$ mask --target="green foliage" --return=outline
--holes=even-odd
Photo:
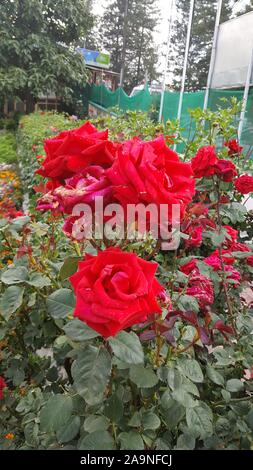
[[[12,133],[0,131],[0,163],[5,163],[9,164],[16,163],[17,159],[16,154],[16,142],[14,137]]]
[[[1,43],[0,48],[0,92],[2,96],[11,97],[15,96],[26,101],[28,111],[32,101],[41,93],[53,92],[64,101],[71,101],[73,97],[73,92],[76,87],[82,87],[88,77],[82,57],[75,50],[75,46],[79,44],[80,39],[84,38],[92,23],[90,0],[67,1],[31,0],[16,0],[11,2],[5,2],[1,5],[0,22]]]

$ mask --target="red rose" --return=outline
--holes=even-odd
[[[215,167],[215,174],[217,174],[220,178],[221,179],[226,182],[230,182],[233,181],[234,177],[237,176],[237,171],[235,166],[231,161],[223,159],[219,159]]]
[[[123,143],[118,153],[118,157],[110,168],[106,172],[113,186],[113,192],[116,199],[125,207],[129,204],[135,204],[142,203],[146,204],[153,203],[158,205],[163,204],[180,204],[182,214],[186,205],[190,202],[195,192],[195,186],[191,166],[190,164],[181,162],[177,154],[166,146],[163,136],[152,141],[144,142],[137,138],[127,142]]]
[[[61,211],[68,214],[71,214],[74,206],[81,203],[89,205],[92,209],[94,206],[96,197],[103,197],[104,206],[105,205],[111,202],[112,189],[110,182],[106,176],[104,168],[94,165],[87,168],[84,175],[77,175],[65,180],[64,187],[63,185],[59,186],[45,194],[39,199],[37,207],[38,210],[46,210]]]
[[[4,397],[4,395],[3,390],[8,387],[7,386],[7,385],[3,377],[0,376],[0,399],[1,401]]]
[[[206,258],[203,260],[204,262],[205,263],[212,267],[214,271],[218,271],[222,269],[220,257],[215,255],[210,255],[210,256]]]
[[[110,166],[114,160],[117,144],[107,140],[108,138],[108,131],[103,131],[99,132],[94,126],[88,122],[79,128],[62,132],[53,138],[45,140],[44,145],[46,156],[45,160],[41,163],[42,167],[36,173],[56,181],[62,183],[64,179],[69,178],[75,174],[84,172],[89,165],[98,165],[106,168]]]
[[[249,256],[248,258],[247,256],[247,264],[252,267],[253,267],[253,256]]]
[[[234,284],[233,285],[237,287],[240,285],[241,277],[241,275],[237,270],[230,266],[224,266],[224,270],[227,274],[227,279],[231,279],[234,280]]]
[[[208,305],[209,305],[213,304],[214,300],[214,294],[213,285],[211,281],[206,277],[200,274],[194,273],[189,279],[189,286],[186,291],[186,294],[192,296],[196,298],[199,304],[200,308],[204,308]]]
[[[218,161],[218,158],[215,151],[215,147],[213,146],[205,146],[198,150],[196,156],[192,158],[191,163],[194,175],[197,178],[207,177],[213,175],[215,172],[215,166]]]
[[[238,141],[235,139],[233,139],[228,141],[224,144],[228,149],[228,155],[232,157],[233,156],[238,155],[242,153],[243,147],[239,145]]]
[[[133,253],[124,252],[117,248],[110,248],[103,251],[99,252],[97,256],[86,255],[85,261],[79,263],[79,269],[77,273],[70,277],[76,296],[76,304],[74,316],[77,317],[104,337],[114,336],[120,331],[136,324],[146,321],[148,317],[155,313],[161,313],[161,309],[157,302],[156,298],[163,289],[155,277],[155,273],[157,268],[157,264],[143,260]]]
[[[196,271],[196,273],[199,273],[199,270],[197,266],[197,259],[193,259],[180,267],[180,269],[184,274],[188,275]]]
[[[185,232],[189,235],[189,239],[185,240],[185,245],[188,247],[198,247],[200,246],[202,242],[202,238],[203,228],[201,227],[192,227],[192,226]]]
[[[239,177],[234,181],[234,185],[237,191],[242,194],[247,194],[251,192],[253,192],[253,177],[249,175],[243,175]]]

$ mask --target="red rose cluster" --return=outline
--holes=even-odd
[[[78,129],[62,132],[54,138],[45,141],[46,158],[37,160],[42,164],[37,173],[49,179],[44,190],[44,194],[38,202],[37,210],[50,210],[60,213],[71,214],[75,205],[81,203],[87,203],[93,210],[96,197],[103,196],[105,205],[111,202],[120,203],[124,209],[129,204],[143,203],[145,205],[152,203],[158,206],[165,203],[169,205],[176,204],[180,205],[182,217],[186,206],[190,202],[195,192],[195,185],[191,164],[181,162],[177,154],[168,148],[163,137],[148,142],[144,142],[137,138],[118,144],[108,140],[108,132],[99,132],[91,123],[86,123]],[[76,217],[71,216],[65,222],[64,226],[68,235],[72,235],[71,228]]]
[[[216,150],[214,146],[206,146],[199,149],[195,157],[191,161],[193,172],[196,178],[208,177],[216,175],[223,181],[227,182],[231,182],[237,176],[237,172],[234,163],[229,160],[223,159],[219,159],[216,153]]]
[[[251,266],[253,265],[253,257],[250,248],[245,244],[237,241],[238,235],[238,231],[229,226],[223,226],[227,233],[221,249],[221,257],[219,250],[216,250],[207,257],[203,259],[203,262],[211,267],[216,272],[220,273],[224,270],[227,280],[233,280],[234,287],[238,287],[240,285],[241,277],[240,272],[233,267],[236,259],[233,253],[238,252],[250,253],[242,261]],[[189,295],[196,297],[199,302],[200,307],[203,308],[207,305],[212,305],[214,296],[212,282],[207,278],[201,275],[197,265],[197,259],[194,259],[180,267],[184,274],[189,275],[189,281],[188,288],[186,292]]]
[[[216,153],[216,150],[214,146],[205,146],[198,150],[197,154],[192,158],[191,162],[192,168],[195,178],[209,177],[215,175],[217,175],[223,182],[233,182],[235,189],[241,194],[248,194],[253,192],[253,177],[249,175],[243,175],[236,178],[238,174],[234,163],[229,160],[223,159],[219,159]],[[236,140],[231,140],[224,144],[228,149],[228,154],[231,158],[242,153],[243,147],[240,146]]]
[[[164,290],[155,277],[155,273],[157,268],[157,264],[143,260],[133,253],[124,252],[117,248],[108,248],[107,250],[99,252],[97,256],[86,255],[84,261],[80,262],[78,272],[71,276],[70,280],[73,286],[77,299],[74,314],[77,317],[104,337],[114,336],[121,330],[131,326],[146,321],[153,313],[161,314],[161,308],[157,302],[156,297]]]

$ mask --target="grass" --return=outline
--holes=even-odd
[[[16,153],[16,143],[15,136],[10,132],[4,131],[0,131],[0,163],[4,163],[11,164],[16,163],[17,158]]]

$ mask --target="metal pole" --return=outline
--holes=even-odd
[[[244,120],[245,118],[246,109],[247,105],[249,91],[251,78],[253,66],[253,48],[252,51],[250,58],[245,85],[244,91],[243,102],[240,118],[238,129],[238,138],[239,142],[240,142],[242,134]]]
[[[219,30],[220,21],[222,8],[222,1],[224,0],[218,0],[217,11],[216,16],[214,33],[213,40],[211,56],[209,69],[205,94],[203,109],[204,111],[207,109],[209,97],[210,90],[212,82],[214,68],[216,56],[217,47],[217,43]]]
[[[167,72],[168,62],[170,47],[171,38],[172,26],[172,17],[174,2],[174,0],[171,0],[170,5],[170,11],[168,19],[168,34],[167,43],[166,54],[164,71],[162,87],[161,96],[160,106],[159,115],[159,122],[163,121],[162,120],[163,109],[164,103],[165,92],[166,84],[166,78]]]
[[[119,87],[123,87],[124,79],[125,67],[126,49],[126,42],[127,30],[128,4],[128,0],[125,0],[125,8],[124,17],[123,34],[123,38],[122,57],[122,62],[120,76],[120,82]]]

